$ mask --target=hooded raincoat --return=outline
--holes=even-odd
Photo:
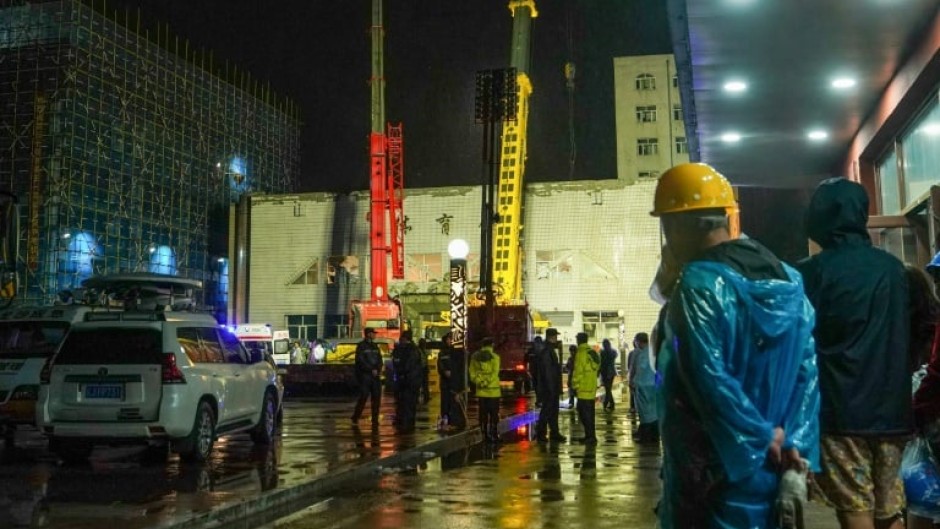
[[[580,344],[575,355],[573,370],[572,386],[576,393],[577,399],[587,399],[592,401],[595,399],[598,385],[598,376],[601,358],[599,354],[586,344]]]
[[[484,346],[472,355],[469,367],[469,377],[476,387],[476,393],[477,397],[486,398],[497,398],[501,396],[499,375],[500,367],[500,358],[493,350],[492,346]]]
[[[911,380],[912,365],[908,356],[910,327],[907,284],[904,266],[897,258],[872,246],[867,230],[868,198],[863,186],[842,178],[825,180],[818,186],[807,212],[807,233],[823,249],[820,253],[800,263],[799,269],[804,278],[807,295],[815,308],[818,325],[815,332],[822,397],[821,428],[825,434],[861,436],[905,435],[912,431]]]
[[[771,527],[771,507],[777,495],[778,472],[766,458],[776,426],[786,431],[784,448],[796,447],[814,470],[818,469],[818,412],[819,404],[815,350],[812,334],[815,313],[804,295],[800,274],[780,262],[753,240],[736,240],[717,246],[702,260],[688,264],[669,303],[664,346],[658,359],[664,375],[659,407],[664,454],[663,469],[664,490],[659,512],[662,529]]]
[[[657,393],[654,367],[649,352],[649,346],[637,349],[637,355],[634,366],[635,374],[634,381],[634,400],[640,425],[658,421],[657,408]]]

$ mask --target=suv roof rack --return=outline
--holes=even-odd
[[[171,321],[188,321],[196,323],[210,323],[214,325],[218,325],[218,323],[212,315],[200,313],[186,312],[167,312],[145,311],[113,311],[109,312],[89,312],[85,314],[84,321],[89,322],[122,321]]]

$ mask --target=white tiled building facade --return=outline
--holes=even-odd
[[[573,342],[575,333],[585,330],[597,341],[608,336],[616,345],[622,328],[628,343],[635,332],[651,330],[659,309],[647,293],[660,258],[660,234],[657,220],[650,216],[656,176],[674,163],[687,160],[687,154],[664,152],[682,131],[681,121],[674,121],[668,102],[679,98],[672,82],[672,56],[615,58],[618,154],[618,177],[606,180],[529,184],[525,192],[523,291],[531,307],[549,319],[561,332],[565,342]],[[345,319],[349,300],[369,297],[368,192],[348,196],[325,193],[251,197],[249,251],[248,321],[270,323],[279,328],[289,327],[295,337],[336,336]],[[446,292],[447,244],[457,237],[470,242],[470,281],[479,279],[480,190],[478,186],[435,188],[407,189],[404,207],[407,216],[405,281],[390,281],[390,293]],[[637,139],[655,137],[660,147],[658,155],[638,156]],[[637,123],[636,106],[657,106],[656,121]],[[640,74],[645,81],[652,77],[655,89],[634,82]],[[638,178],[642,171],[652,175]]]

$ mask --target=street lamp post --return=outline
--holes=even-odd
[[[454,374],[453,380],[458,381],[460,388],[455,388],[456,399],[461,410],[466,410],[466,392],[469,386],[468,382],[466,341],[467,327],[466,280],[467,256],[469,252],[469,246],[467,242],[461,239],[455,239],[448,244],[448,253],[450,257],[450,316],[453,352],[452,357],[453,365],[459,368],[460,372]]]

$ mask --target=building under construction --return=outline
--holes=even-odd
[[[169,273],[206,281],[206,303],[223,307],[228,293],[228,206],[246,192],[277,193],[292,192],[299,168],[299,111],[291,102],[274,96],[269,89],[236,68],[215,66],[209,54],[190,50],[188,44],[162,30],[142,32],[139,16],[107,15],[78,0],[18,4],[0,10],[0,190],[16,194],[15,260],[17,299],[44,302],[93,274],[132,271]]]

